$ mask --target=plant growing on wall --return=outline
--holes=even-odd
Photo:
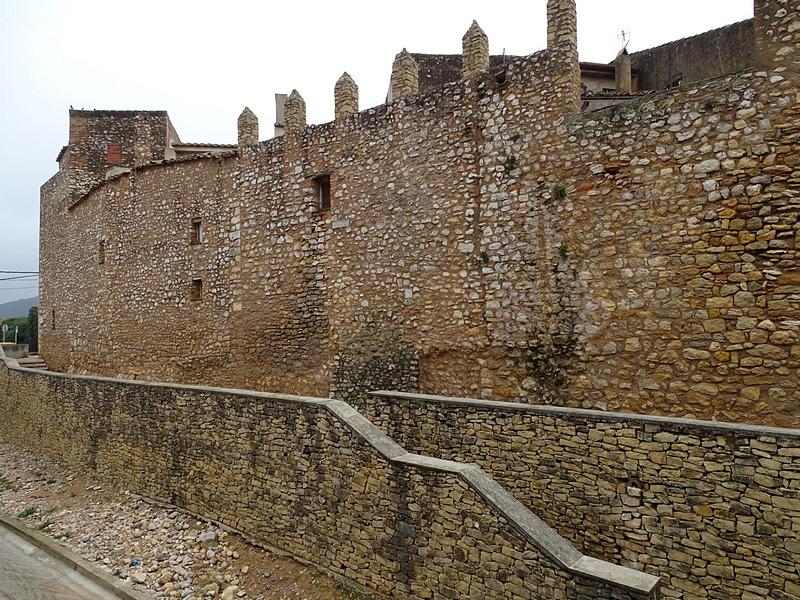
[[[562,185],[555,185],[552,190],[552,194],[555,199],[560,200],[566,198],[567,194],[566,188]]]

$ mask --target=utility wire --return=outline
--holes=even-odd
[[[17,276],[4,278],[0,278],[0,281],[21,280],[27,279],[38,278],[38,275],[20,275],[22,276]]]
[[[36,272],[30,271],[10,271],[0,270],[0,273],[5,274],[37,274],[40,272],[38,271],[34,271]]]

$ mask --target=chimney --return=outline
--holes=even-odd
[[[624,47],[618,54],[615,60],[615,87],[618,92],[628,93],[632,93],[632,69],[630,56]]]
[[[276,118],[274,126],[274,134],[276,138],[284,134],[285,119],[284,114],[284,106],[287,99],[287,94],[275,93],[275,109]]]

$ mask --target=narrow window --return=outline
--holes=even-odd
[[[107,147],[107,160],[108,164],[113,165],[117,165],[122,162],[121,157],[121,146],[117,144],[108,144]]]
[[[331,206],[331,191],[330,176],[326,174],[317,176],[313,180],[316,196],[318,210],[324,211],[325,210],[329,210]]]
[[[56,329],[56,316],[55,309],[51,309],[51,329],[54,330]]]
[[[190,244],[194,245],[199,244],[203,241],[202,230],[202,220],[199,218],[195,218],[191,220],[191,227]]]
[[[101,240],[98,245],[98,264],[103,265],[105,262],[105,240]]]
[[[192,279],[191,290],[191,297],[190,295],[192,301],[198,301],[202,299],[203,284],[202,279]]]

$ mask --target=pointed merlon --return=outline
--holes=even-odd
[[[284,107],[284,115],[285,129],[287,133],[293,132],[295,133],[303,130],[307,126],[306,115],[306,105],[304,100],[297,90],[293,89],[286,101]]]
[[[338,120],[346,117],[351,114],[357,113],[359,109],[359,94],[358,87],[350,75],[345,71],[337,82],[334,89],[335,99],[335,118]]]
[[[490,63],[489,46],[488,37],[480,27],[475,19],[472,24],[462,38],[463,64],[462,74],[464,78],[469,79],[489,69]]]
[[[240,149],[245,147],[258,145],[259,130],[258,119],[254,113],[246,106],[239,117],[237,122],[238,136],[238,145]]]
[[[404,48],[395,58],[392,69],[391,84],[391,92],[390,101],[398,100],[407,96],[413,95],[419,93],[419,68],[417,63],[407,49]]]

